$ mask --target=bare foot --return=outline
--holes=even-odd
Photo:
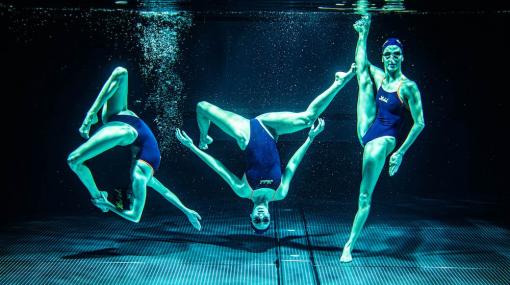
[[[335,80],[338,84],[342,84],[345,82],[349,81],[355,74],[356,67],[355,63],[353,63],[350,68],[347,72],[336,72],[335,76]]]
[[[362,34],[366,34],[368,31],[370,27],[371,21],[370,16],[366,15],[360,19],[356,21],[353,25],[354,29],[359,33]]]
[[[100,206],[100,202],[105,201],[107,200],[108,194],[106,191],[100,191],[100,195],[102,196],[95,198],[91,198],[91,202],[103,212],[105,212],[105,213],[109,211],[108,208]]]
[[[209,136],[207,134],[206,138],[201,138],[199,144],[199,148],[203,150],[209,149],[208,148],[208,144],[211,144],[213,141],[213,139]]]
[[[344,263],[352,262],[352,257],[351,252],[349,248],[344,248],[344,249],[341,256],[340,261]]]

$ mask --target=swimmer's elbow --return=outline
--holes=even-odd
[[[127,216],[128,220],[135,223],[139,223],[141,219],[142,214],[140,213],[142,212],[131,212],[131,214]]]
[[[423,121],[419,121],[415,123],[417,129],[421,130],[420,131],[424,129],[425,127],[425,122]]]

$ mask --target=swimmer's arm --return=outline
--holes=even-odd
[[[383,70],[379,68],[374,65],[370,64],[370,73],[376,85],[377,90],[381,85],[383,80],[384,80],[385,74]]]
[[[177,138],[183,145],[187,147],[218,174],[227,182],[232,189],[239,197],[244,198],[248,198],[251,193],[249,187],[247,187],[245,182],[241,180],[231,172],[219,161],[210,155],[206,153],[194,145],[192,139],[183,131],[177,128],[175,133]]]
[[[108,200],[104,200],[98,203],[99,206],[106,208],[111,211],[125,219],[129,221],[137,223],[140,221],[142,214],[144,206],[144,200],[142,204],[140,200],[140,199],[135,198],[133,201],[133,205],[132,209],[128,210],[125,210],[118,208],[110,202]]]
[[[419,134],[421,133],[425,126],[423,111],[420,92],[417,86],[414,82],[410,82],[403,86],[401,93],[408,104],[414,123],[405,140],[398,150],[394,152],[390,158],[390,176],[394,175],[397,171],[404,155],[415,141]]]
[[[317,125],[313,125],[310,130],[308,137],[304,143],[296,152],[291,158],[288,163],[285,170],[283,175],[281,184],[276,193],[274,200],[282,200],[287,196],[290,183],[294,175],[297,168],[301,162],[310,145],[311,145],[315,137],[324,130],[325,123],[323,119],[319,117]]]
[[[156,177],[152,176],[149,181],[147,185],[162,195],[165,199],[171,203],[180,210],[186,215],[188,219],[197,230],[201,230],[201,226],[200,222],[201,218],[199,214],[193,210],[186,207],[176,195],[169,189],[162,184]]]
[[[161,195],[168,201],[184,213],[186,214],[190,209],[186,207],[176,195],[169,189],[162,184],[156,177],[152,176],[148,182],[147,186],[151,187],[153,189]]]
[[[312,142],[313,142],[313,138],[308,137],[301,147],[296,151],[289,161],[285,169],[282,179],[280,187],[278,188],[274,198],[274,200],[282,200],[287,196],[290,184],[298,167]]]
[[[407,100],[414,123],[405,141],[398,150],[399,153],[405,154],[409,148],[414,142],[425,126],[423,111],[420,92],[417,86],[413,81],[405,86],[403,92],[404,96]]]
[[[210,167],[227,182],[232,189],[239,197],[244,198],[248,198],[251,193],[247,189],[245,182],[240,179],[225,167],[221,162],[205,152],[200,149],[194,145],[189,147],[193,153],[194,153],[203,161]]]

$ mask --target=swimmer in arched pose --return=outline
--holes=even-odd
[[[402,73],[401,66],[404,59],[403,54],[403,46],[398,39],[390,38],[382,45],[382,62],[384,66],[384,70],[379,69],[370,63],[367,58],[367,40],[370,24],[370,16],[365,16],[354,24],[354,28],[358,33],[358,39],[355,58],[359,88],[357,111],[357,131],[360,144],[364,147],[362,173],[358,210],[354,220],[350,236],[343,249],[340,262],[352,262],[352,251],[369,214],[373,191],[384,166],[387,156],[391,155],[389,161],[389,175],[392,176],[397,172],[405,154],[416,139],[425,126],[420,93],[415,82],[409,79]],[[403,116],[408,110],[411,114],[414,123],[405,140],[396,151],[397,139]],[[373,78],[377,89],[375,96],[371,77]]]
[[[179,198],[161,183],[154,175],[160,164],[160,153],[156,139],[147,125],[132,111],[128,109],[128,73],[125,68],[117,67],[103,86],[98,96],[88,112],[79,130],[81,136],[88,140],[69,155],[68,164],[88,190],[92,197],[90,201],[104,212],[111,211],[132,222],[139,222],[145,205],[147,186],[154,189],[175,206],[183,212],[191,223],[197,230],[201,229],[199,214],[183,205]],[[85,162],[116,146],[131,146],[133,157],[131,172],[132,188],[133,194],[132,209],[126,210],[117,208],[107,200],[107,192],[99,191],[91,172]],[[98,122],[97,112],[102,108],[102,126],[93,136],[89,138],[90,127]]]
[[[353,64],[348,72],[336,72],[334,83],[325,91],[313,100],[306,110],[297,113],[293,112],[275,112],[262,114],[252,119],[248,119],[204,101],[197,103],[197,119],[200,132],[200,138],[199,147],[195,146],[190,138],[182,130],[176,129],[176,137],[224,179],[238,196],[253,201],[253,207],[250,217],[251,225],[256,233],[264,233],[269,227],[270,223],[269,202],[284,199],[287,195],[290,183],[298,166],[315,137],[324,129],[324,121],[318,118],[324,111],[339,91],[354,75],[355,65]],[[208,134],[209,127],[211,122],[237,141],[238,146],[245,152],[246,169],[242,178],[237,177],[220,162],[204,151],[213,140]],[[290,159],[283,173],[281,169],[280,158],[276,145],[277,138],[281,135],[290,134],[306,128],[310,128],[309,135],[305,142]],[[318,124],[313,124],[318,119]]]

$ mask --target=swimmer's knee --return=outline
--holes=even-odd
[[[128,72],[126,68],[120,66],[115,68],[112,74],[113,76],[118,78],[120,77],[124,77],[128,75]]]
[[[137,138],[138,134],[132,127],[122,127],[117,130],[117,135],[119,136],[120,140],[118,144],[121,146],[124,146],[132,144],[135,139]]]
[[[72,170],[76,170],[79,166],[81,164],[79,160],[80,155],[78,152],[74,151],[68,156],[67,161],[67,162],[69,166]]]
[[[365,193],[361,193],[359,197],[359,207],[360,209],[369,210],[371,205],[371,197],[369,194]]]
[[[209,102],[205,101],[201,101],[197,103],[196,110],[199,111],[204,111],[210,106],[212,105]]]
[[[375,155],[371,153],[369,153],[369,155],[365,157],[364,162],[365,165],[368,166],[373,166],[377,163],[378,159],[377,155]]]
[[[306,111],[308,112],[304,112],[302,116],[300,118],[300,123],[306,127],[312,127],[313,124],[317,118],[317,115],[312,112]]]

